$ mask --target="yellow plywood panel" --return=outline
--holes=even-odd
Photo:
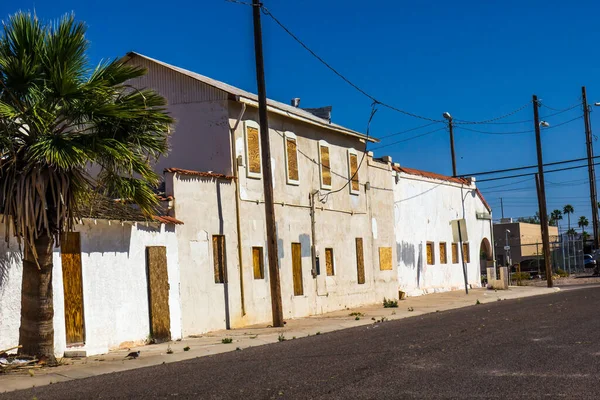
[[[439,245],[440,259],[440,263],[443,264],[447,264],[447,249],[446,244],[445,242],[441,242]]]
[[[65,317],[66,339],[67,345],[75,345],[84,344],[85,340],[84,321],[83,295],[82,272],[80,241],[80,232],[70,232],[63,235],[61,243],[61,257],[63,281]]]
[[[326,266],[327,276],[333,276],[335,275],[334,266],[333,249],[331,248],[326,248],[325,251],[325,258]]]
[[[467,263],[471,262],[470,261],[470,251],[469,243],[463,243],[463,253],[464,261]]]
[[[294,295],[297,296],[303,295],[302,269],[301,258],[301,243],[292,243],[292,257],[293,281]]]
[[[286,138],[287,165],[288,171],[288,176],[289,180],[295,181],[299,181],[298,165],[297,154],[297,143],[295,139],[291,138]]]
[[[153,339],[160,342],[171,340],[170,327],[169,289],[167,266],[166,246],[151,246],[147,248],[147,263],[149,291],[151,334]]]
[[[264,279],[264,268],[263,247],[253,247],[252,250],[253,267],[254,273],[254,279]]]
[[[260,141],[258,128],[252,127],[247,127],[246,130],[247,139],[248,159],[248,166],[249,172],[257,174],[261,173]]]
[[[329,147],[325,146],[320,146],[321,158],[321,168],[322,184],[326,186],[331,186],[331,179],[330,162],[330,158]]]
[[[356,238],[355,242],[356,244],[356,249],[357,271],[357,278],[358,284],[364,284],[366,280],[365,279],[364,255],[363,250],[363,238]]]
[[[434,264],[434,246],[433,242],[427,242],[426,246],[427,258],[427,264],[432,265]]]
[[[225,240],[225,236],[221,235],[213,235],[212,239],[213,243],[213,250],[214,272],[214,277],[215,283],[225,283],[226,267]]]
[[[392,270],[392,248],[390,247],[380,247],[379,250],[379,258],[380,270]]]
[[[458,249],[458,244],[456,243],[452,243],[452,262],[453,264],[457,264],[459,262]]]
[[[358,168],[358,158],[356,154],[350,154],[350,173],[352,181],[351,184],[352,191],[359,191],[359,185],[358,172],[357,174]]]

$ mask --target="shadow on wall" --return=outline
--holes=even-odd
[[[22,253],[17,246],[10,246],[5,241],[0,247],[0,296],[2,295],[8,283],[9,276],[10,274],[10,270],[13,266],[22,262]]]

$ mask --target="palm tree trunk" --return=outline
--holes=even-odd
[[[568,227],[569,231],[571,229],[570,226],[570,213],[567,214],[568,218]]]
[[[48,363],[55,363],[54,350],[54,339],[53,318],[54,314],[53,301],[52,272],[53,268],[53,238],[45,234],[33,242],[38,256],[37,264],[31,250],[24,250],[21,301],[21,324],[19,334],[19,344],[23,346],[18,353],[46,359]]]

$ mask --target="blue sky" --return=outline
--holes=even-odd
[[[600,26],[597,22],[600,4],[592,1],[579,1],[576,6],[563,1],[429,1],[417,2],[382,0],[315,0],[293,1],[264,0],[265,6],[316,52],[362,88],[380,100],[414,113],[437,119],[447,110],[457,119],[479,121],[503,115],[528,103],[535,92],[551,108],[564,109],[580,101],[581,85],[587,86],[589,102],[600,101]],[[14,0],[0,3],[1,18],[18,10],[34,10],[42,19],[54,19],[70,11],[89,25],[90,55],[93,62],[118,57],[133,50],[229,83],[256,92],[250,7],[221,0],[208,0],[166,3],[153,0],[137,1],[28,1]],[[333,121],[360,131],[365,131],[371,103],[314,59],[268,18],[263,16],[267,89],[269,97],[286,103],[293,97],[301,97],[303,107],[333,105]],[[455,132],[458,174],[536,164],[534,133],[491,135],[457,128]],[[408,139],[438,127],[434,126],[385,139],[376,155],[391,155],[400,165],[451,174],[448,134],[445,130],[392,145],[395,141]],[[533,177],[480,183],[480,187],[494,208],[494,217],[500,217],[499,197],[504,198],[506,216],[533,215],[537,209]],[[575,208],[575,216],[586,215],[591,221],[586,169],[546,174],[548,211],[570,202]],[[544,162],[585,157],[585,139],[582,119],[543,132]],[[374,136],[383,136],[422,125],[426,122],[381,108],[373,120],[371,132]],[[533,122],[515,124],[464,126],[468,128],[491,132],[515,132],[533,129]],[[553,126],[581,115],[581,107],[546,118]],[[532,107],[527,108],[500,122],[532,120]],[[592,124],[600,135],[599,109],[592,116]],[[551,109],[541,108],[541,116],[554,113]],[[599,154],[600,142],[595,142]]]

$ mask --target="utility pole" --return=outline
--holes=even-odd
[[[273,327],[284,327],[279,269],[278,248],[277,243],[273,191],[270,144],[268,120],[266,87],[265,83],[261,21],[261,4],[259,0],[252,0],[256,68],[259,108],[260,142],[262,153],[262,175],[264,190],[265,213],[267,242],[268,264],[272,309]]]
[[[543,169],[542,146],[541,141],[541,124],[539,120],[539,104],[537,96],[533,95],[532,99],[533,103],[536,143],[538,166],[538,175],[536,180],[538,188],[538,196],[541,230],[543,246],[544,260],[547,281],[547,285],[549,288],[553,287],[552,274],[550,260],[550,251],[548,225],[548,217],[546,203],[544,178]]]
[[[503,220],[504,218],[503,202],[503,198],[500,198],[501,204],[501,216]]]
[[[596,186],[595,171],[593,160],[593,148],[591,126],[590,115],[590,107],[587,102],[586,89],[584,85],[582,88],[582,102],[584,114],[584,118],[586,138],[586,143],[588,163],[588,167],[590,191],[590,197],[592,209],[592,219],[594,243],[594,249],[600,249],[600,241],[598,235],[599,232],[598,227],[598,206]]]
[[[452,161],[452,170],[453,178],[457,176],[456,164],[454,143],[453,128],[453,120],[451,114],[446,112],[442,115],[448,122],[449,131],[450,137],[451,155]],[[457,226],[459,241],[460,251],[463,268],[463,274],[465,286],[465,291],[468,295],[468,289],[467,266],[465,260],[464,253],[462,236],[460,218],[457,221]],[[461,192],[461,204],[463,200],[462,197],[462,189]]]

